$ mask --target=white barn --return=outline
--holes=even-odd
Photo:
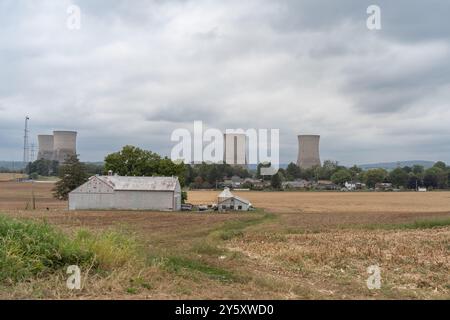
[[[107,209],[128,210],[147,210],[170,211],[177,211],[181,210],[181,188],[177,177],[138,177],[116,176],[92,176],[86,183],[69,193],[69,210],[103,210]]]

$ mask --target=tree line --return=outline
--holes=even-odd
[[[326,160],[322,167],[314,167],[310,169],[301,169],[295,163],[290,163],[286,169],[280,169],[278,173],[282,181],[288,181],[297,179],[314,180],[329,180],[338,185],[342,186],[347,182],[357,182],[364,183],[369,188],[374,188],[377,183],[391,183],[395,188],[414,189],[420,187],[424,187],[432,189],[447,189],[450,185],[450,167],[441,161],[437,162],[430,168],[426,169],[420,165],[399,167],[389,171],[381,168],[364,171],[362,168],[355,166],[348,168],[343,166],[339,166],[337,162]]]
[[[214,188],[225,179],[235,176],[242,178],[250,177],[269,181],[273,189],[281,189],[283,182],[301,179],[311,181],[330,180],[337,185],[343,186],[347,182],[358,182],[365,183],[368,188],[374,188],[377,183],[391,183],[395,188],[414,189],[421,187],[426,187],[432,189],[447,189],[450,185],[450,167],[441,161],[435,163],[433,167],[426,169],[421,165],[399,167],[391,171],[383,169],[372,169],[365,171],[356,165],[349,168],[339,165],[337,161],[325,160],[322,166],[318,166],[308,169],[299,168],[295,163],[290,163],[285,169],[280,168],[277,174],[272,176],[261,176],[261,169],[265,164],[258,164],[256,171],[250,171],[244,167],[225,164],[213,164],[203,163],[194,165],[174,162],[169,157],[163,157],[154,152],[127,145],[117,152],[106,155],[103,166],[96,164],[87,164],[80,162],[76,155],[68,158],[62,166],[56,162],[41,159],[29,164],[27,168],[28,172],[35,173],[39,175],[56,175],[60,178],[55,187],[55,198],[66,199],[69,192],[85,182],[89,176],[97,174],[106,174],[110,171],[121,176],[177,176],[182,187],[199,188]]]

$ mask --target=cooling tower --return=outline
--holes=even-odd
[[[320,135],[299,135],[298,137],[299,151],[297,163],[299,167],[304,169],[308,169],[314,166],[321,166],[319,151],[319,147]]]
[[[246,152],[247,146],[247,138],[246,134],[234,134],[225,133],[224,136],[224,163],[231,165],[247,166],[247,156]]]
[[[53,147],[54,151],[53,155],[53,159],[61,163],[64,163],[68,155],[76,155],[76,140],[77,132],[71,131],[53,131]]]
[[[53,135],[38,135],[38,141],[39,147],[38,156],[38,160],[42,159],[47,160],[52,160],[53,156],[53,152],[54,148],[53,149],[54,142]]]

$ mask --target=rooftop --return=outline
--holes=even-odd
[[[111,186],[114,190],[143,191],[175,191],[178,181],[178,177],[141,177],[119,176],[95,176],[100,180]]]

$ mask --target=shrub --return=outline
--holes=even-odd
[[[83,265],[92,261],[94,256],[92,252],[87,251],[73,243],[69,239],[49,225],[45,223],[39,223],[27,221],[21,221],[0,216],[0,281],[17,281],[59,269],[66,265],[76,264]]]
[[[41,222],[26,221],[0,216],[0,282],[14,282],[59,271],[65,272],[65,267],[73,265],[108,271],[114,268],[128,265],[137,265],[139,247],[133,236],[123,234],[111,231],[95,234],[85,230],[78,231],[73,238],[69,237],[48,224]]]

